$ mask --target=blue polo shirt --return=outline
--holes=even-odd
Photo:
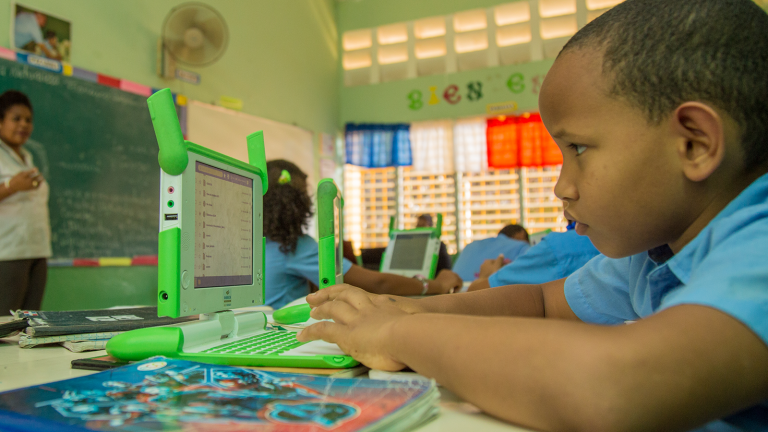
[[[587,236],[580,236],[573,230],[569,230],[563,233],[553,232],[545,236],[541,241],[511,263],[503,267],[488,278],[490,287],[496,287],[517,284],[539,284],[565,278],[583,266],[599,253]]]
[[[270,240],[266,240],[265,261],[265,287],[266,299],[265,304],[277,309],[294,300],[309,294],[308,280],[319,287],[319,252],[318,244],[313,238],[303,234],[299,239],[294,253],[286,254],[280,251],[280,244]],[[346,274],[353,264],[345,258],[343,262],[343,271]]]
[[[461,253],[451,269],[460,276],[464,282],[474,281],[476,278],[481,266],[485,260],[498,258],[499,254],[503,254],[506,259],[514,261],[519,256],[526,252],[530,247],[527,242],[512,239],[502,234],[500,234],[495,237],[475,241],[467,245]]]
[[[714,218],[694,239],[675,255],[665,246],[622,259],[611,259],[601,255],[595,258],[569,277],[565,283],[565,296],[570,307],[579,318],[586,322],[613,325],[645,317],[664,309],[683,304],[705,305],[719,310],[740,321],[768,345],[768,173],[755,181]],[[745,411],[707,425],[707,431],[755,430],[768,430],[768,400]]]

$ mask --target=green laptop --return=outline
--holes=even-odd
[[[396,274],[407,277],[421,277],[427,279],[434,279],[435,275],[440,247],[440,238],[442,230],[442,215],[437,213],[437,222],[435,227],[424,227],[407,230],[399,230],[395,228],[395,217],[390,218],[389,241],[382,258],[379,272]]]
[[[297,341],[295,332],[269,325],[265,313],[252,311],[237,313],[235,309],[263,305],[265,298],[264,257],[266,240],[263,236],[263,195],[268,189],[263,133],[259,131],[246,138],[250,165],[183,139],[170,90],[164,89],[150,96],[148,104],[160,151],[158,159],[161,169],[158,274],[158,315],[173,317],[199,315],[200,319],[177,325],[147,328],[127,332],[110,339],[106,348],[109,355],[122,360],[135,361],[158,355],[210,363],[231,365],[324,368],[346,368],[359,364],[335,345],[319,341],[304,343]],[[319,185],[318,224],[321,229],[320,256],[320,276],[332,285],[341,271],[341,232],[343,200],[332,180],[325,180]],[[328,239],[322,233],[329,228],[339,234]],[[324,192],[332,187],[335,193]]]

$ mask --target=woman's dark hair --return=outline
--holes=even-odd
[[[27,107],[32,113],[32,106],[30,101],[28,97],[23,93],[19,91],[15,90],[8,90],[0,95],[0,119],[4,119],[7,112],[10,108],[16,105],[22,105]]]
[[[311,199],[307,191],[306,179],[307,175],[294,164],[285,160],[273,160],[267,162],[268,190],[263,199],[264,216],[263,227],[264,236],[273,241],[280,243],[280,251],[284,253],[291,253],[295,252],[299,238],[308,226],[309,220],[313,215]],[[283,169],[290,174],[291,181],[280,185],[279,180]]]

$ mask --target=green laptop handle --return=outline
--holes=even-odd
[[[224,161],[239,168],[244,168],[244,164],[237,160],[184,140],[170,89],[166,88],[151,95],[147,100],[149,111],[159,148],[158,161],[162,170],[171,175],[179,175],[183,173],[189,163],[188,150],[192,150],[205,156]],[[258,131],[246,136],[249,161],[249,165],[257,168],[262,181],[263,193],[267,192],[268,186],[263,131]],[[250,171],[249,167],[245,169]]]
[[[338,252],[335,247],[334,201],[337,197],[340,201],[340,238],[343,239],[343,211],[344,201],[339,188],[331,178],[326,178],[319,181],[317,189],[318,207],[318,231],[319,243],[318,247],[319,255],[319,290],[332,285],[343,283],[343,276],[337,281],[335,263]],[[310,317],[311,308],[307,303],[288,307],[284,307],[275,311],[272,316],[277,323],[286,324],[294,324],[307,321]]]
[[[308,304],[300,304],[288,307],[284,307],[273,312],[273,318],[277,323],[289,325],[309,321],[311,308]]]
[[[159,147],[158,161],[162,170],[171,175],[179,175],[185,170],[188,164],[188,156],[187,151],[170,89],[166,88],[155,93],[147,99],[148,108]]]
[[[437,221],[433,232],[431,237],[434,238],[440,238],[442,230],[442,226],[443,218],[442,214],[438,213],[437,216]]]

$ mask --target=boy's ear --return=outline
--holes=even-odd
[[[671,119],[673,131],[679,138],[677,152],[681,162],[684,173],[689,180],[697,182],[707,179],[721,164],[725,155],[725,142],[723,122],[721,117],[714,109],[700,102],[685,102],[676,109]]]

